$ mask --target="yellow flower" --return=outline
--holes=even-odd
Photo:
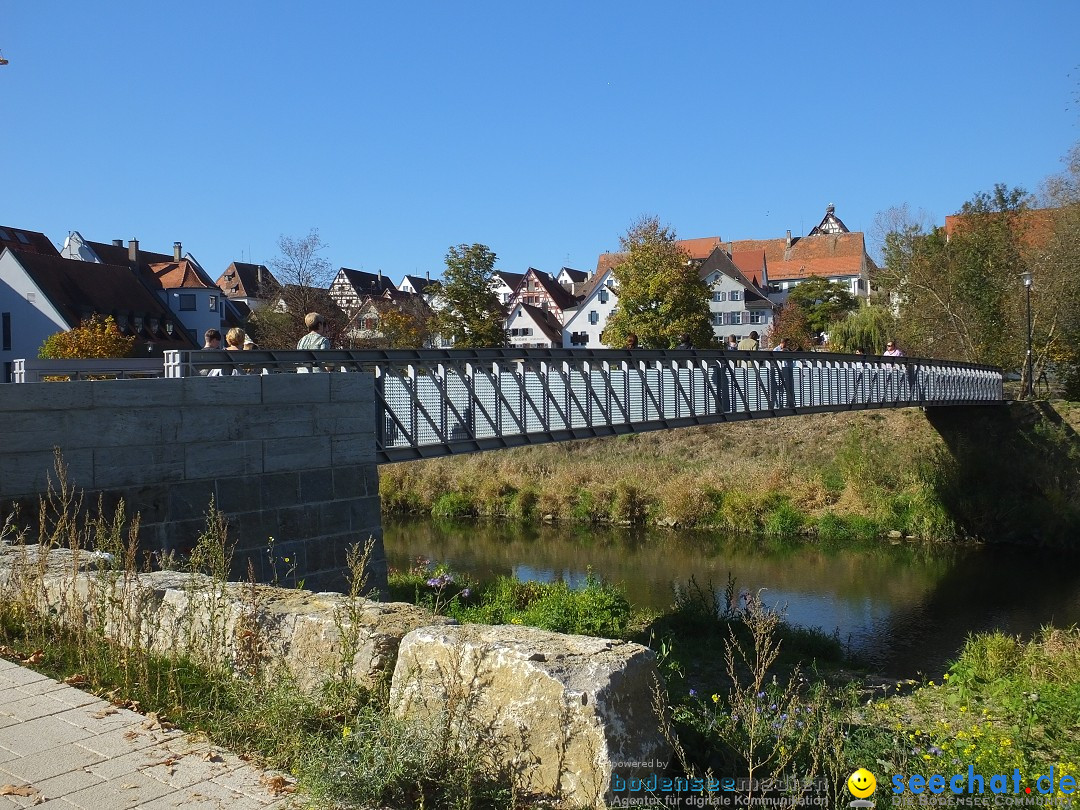
[[[712,694],[711,699],[714,704],[719,702],[720,698],[719,694]]]
[[[350,727],[344,725],[342,733],[343,738],[347,738],[351,735],[352,731]]]
[[[949,673],[945,673],[943,676],[943,680],[949,680],[950,678],[950,677]]]

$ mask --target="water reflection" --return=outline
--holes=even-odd
[[[1066,626],[1080,622],[1080,558],[1034,551],[988,547],[938,547],[919,544],[883,542],[837,546],[814,543],[721,537],[704,533],[571,528],[559,526],[521,527],[509,524],[456,524],[385,519],[384,540],[390,566],[405,569],[419,555],[443,562],[482,581],[504,573],[525,580],[583,583],[590,569],[606,580],[622,583],[633,602],[662,610],[671,604],[673,586],[687,583],[691,575],[722,588],[731,573],[740,589],[764,589],[767,603],[786,608],[789,621],[834,632],[880,671],[896,676],[937,675],[946,661],[955,655],[968,633],[997,628],[1007,632],[1029,634],[1044,624]]]

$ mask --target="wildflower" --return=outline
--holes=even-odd
[[[943,676],[943,680],[947,681],[948,680],[950,679],[950,675],[949,673],[945,673]]]
[[[763,691],[759,691],[756,696],[759,700],[765,697],[765,692]]]
[[[697,693],[695,689],[691,688],[690,690],[689,688],[689,696],[692,697],[696,697]]]
[[[342,732],[343,738],[347,738],[352,734],[352,730],[349,726],[344,726]]]
[[[471,594],[471,589],[467,587],[461,591],[460,596],[464,599],[468,599]]]
[[[719,694],[714,693],[711,697],[712,702],[715,704],[719,702],[720,698]]]

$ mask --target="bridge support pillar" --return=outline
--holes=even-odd
[[[229,542],[235,543],[233,578],[246,579],[250,570],[259,581],[298,584],[314,590],[340,590],[346,588],[346,552],[351,545],[373,541],[366,585],[385,591],[386,580],[375,452],[374,377],[369,372],[36,383],[0,385],[0,420],[5,434],[0,447],[0,528],[14,505],[20,506],[18,527],[30,527],[29,541],[37,539],[38,501],[55,478],[54,451],[61,452],[69,483],[84,491],[84,512],[94,514],[100,499],[108,516],[122,500],[128,517],[140,514],[140,550],[155,558],[190,551],[204,529],[211,502],[227,518]]]

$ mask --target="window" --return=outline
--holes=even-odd
[[[30,241],[25,234],[19,231],[15,231],[15,236],[19,242],[25,245],[29,245]]]
[[[0,382],[11,382],[13,363],[11,362],[5,362],[3,370],[3,377]]]
[[[180,311],[192,311],[196,310],[196,298],[195,294],[179,294],[179,307]]]
[[[11,351],[12,344],[11,331],[11,313],[2,313],[2,343],[0,343],[3,351]]]
[[[606,289],[602,289],[599,293],[599,296],[598,296],[600,303],[605,304],[609,301],[609,293]]]
[[[734,290],[729,293],[728,300],[735,301],[739,301],[743,298],[741,290]]]
[[[727,300],[727,292],[717,290],[713,292],[713,302],[723,302]]]
[[[374,317],[366,317],[362,319],[361,325],[363,330],[368,331],[376,331],[378,326],[378,320]]]
[[[209,308],[211,312],[216,312],[218,307],[218,300],[216,295],[210,295],[209,298]]]
[[[5,241],[11,241],[11,237],[9,233],[4,229],[0,228],[0,240]]]
[[[760,311],[748,311],[749,321],[750,324],[760,324],[765,323],[764,314]]]
[[[710,319],[712,324],[716,326],[723,325],[723,313],[715,312],[710,313]]]
[[[588,317],[588,322],[594,325],[598,324],[599,320],[598,311],[590,311]]]
[[[587,345],[589,341],[589,336],[587,332],[575,332],[571,334],[571,345]]]

